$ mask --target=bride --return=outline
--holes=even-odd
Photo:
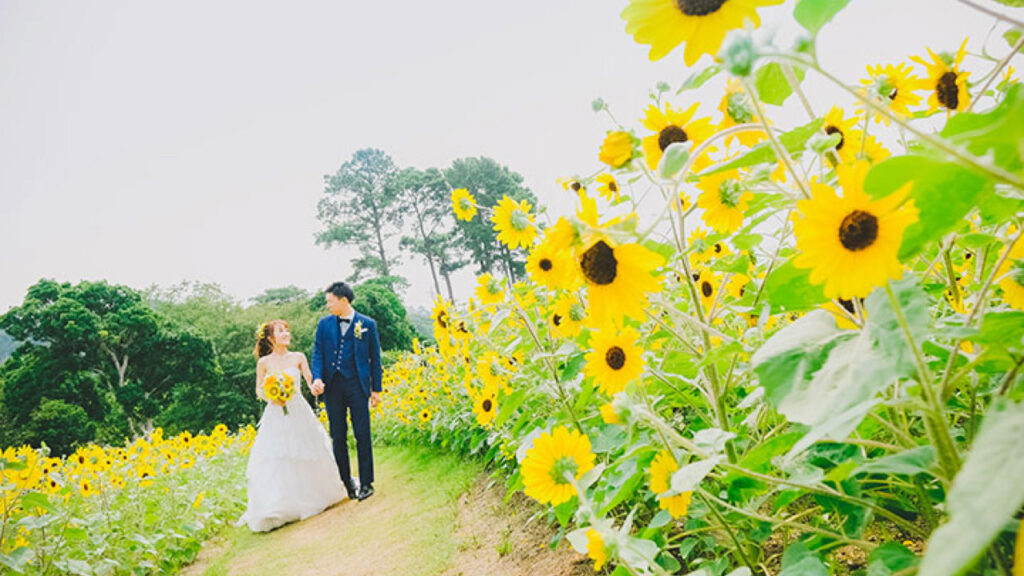
[[[264,379],[269,375],[289,375],[297,385],[301,374],[309,387],[312,378],[305,354],[287,350],[291,340],[288,324],[282,320],[274,320],[262,326],[255,352],[259,359],[257,365],[256,394],[268,403],[258,426],[258,432],[251,449],[247,466],[248,506],[236,525],[246,524],[254,532],[264,532],[290,522],[311,517],[344,498],[346,493],[332,452],[331,441],[307,402],[298,391],[286,402],[269,398],[264,390]]]

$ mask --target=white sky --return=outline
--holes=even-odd
[[[173,2],[0,0],[0,301],[0,312],[21,303],[26,289],[42,277],[74,282],[103,279],[139,288],[191,280],[218,283],[240,299],[291,283],[313,290],[348,275],[351,252],[338,246],[327,251],[313,243],[323,174],[332,173],[359,148],[371,146],[386,150],[400,166],[445,167],[458,157],[487,155],[519,172],[543,203],[559,214],[556,177],[597,170],[596,152],[610,121],[591,112],[590,100],[601,95],[622,121],[638,128],[649,89],[660,79],[676,86],[688,76],[680,49],[656,64],[626,33],[619,17],[626,0],[436,0],[429,2],[180,0]],[[825,65],[853,84],[869,63],[900,60],[925,49],[953,50],[966,33],[977,53],[993,20],[952,0],[856,0],[823,33],[818,52]],[[433,294],[425,264],[409,260],[400,271],[411,280],[406,303],[427,306]],[[762,11],[766,29],[792,30],[791,4]],[[715,111],[720,83],[708,86],[702,112]],[[823,109],[828,88],[812,80],[806,88]],[[1001,57],[1008,48],[997,34],[988,41],[989,50]],[[976,59],[969,61],[979,77],[988,67]],[[789,112],[777,110],[776,123],[785,126]]]

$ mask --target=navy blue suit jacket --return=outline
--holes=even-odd
[[[348,330],[353,332],[360,323],[363,329],[362,338],[355,338],[355,358],[359,382],[366,396],[370,396],[371,391],[380,392],[382,388],[382,372],[379,334],[374,320],[356,311]],[[337,316],[329,315],[320,319],[317,326],[311,362],[311,370],[314,380],[319,379],[329,386],[335,373],[339,372],[341,332]]]

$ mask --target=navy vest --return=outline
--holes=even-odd
[[[354,321],[349,327],[341,339],[338,370],[345,379],[356,379],[358,374],[355,357],[355,350],[356,344],[354,336],[355,328]]]

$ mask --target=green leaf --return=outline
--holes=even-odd
[[[755,86],[761,100],[769,104],[781,106],[789,96],[793,93],[793,89],[786,78],[780,63],[772,63],[758,69],[755,76]],[[794,75],[798,82],[802,82],[806,73],[804,69],[794,69]]]
[[[764,299],[771,303],[772,314],[787,311],[801,311],[810,309],[826,301],[822,285],[814,285],[809,282],[810,269],[802,269],[796,268],[791,260],[775,269],[767,279],[764,288]]]
[[[1019,146],[1024,139],[1024,90],[1019,83],[1009,89],[1004,99],[993,110],[983,113],[956,114],[949,119],[941,135],[954,144],[965,148],[976,156],[985,157],[992,154],[995,164],[1011,172],[1020,172],[1024,167],[1024,147]]]
[[[645,475],[643,471],[638,471],[628,478],[616,492],[612,498],[600,511],[600,515],[605,516],[618,505],[636,493],[645,480]]]
[[[917,556],[901,544],[896,542],[887,542],[871,552],[868,559],[869,563],[866,576],[892,576],[898,572],[902,572],[916,565],[920,561]]]
[[[570,357],[568,361],[564,365],[560,378],[560,381],[564,382],[574,379],[581,371],[586,362],[585,355],[581,353],[577,353]]]
[[[697,73],[691,74],[676,93],[677,95],[685,91],[698,88],[714,77],[721,71],[719,67],[715,66],[711,66]]]
[[[665,149],[658,166],[658,172],[661,178],[666,179],[671,179],[680,171],[689,159],[692,144],[689,142],[674,142]]]
[[[698,175],[702,177],[730,170],[752,166],[759,164],[774,162],[777,158],[770,142],[765,142],[754,147],[733,160],[711,167]],[[780,143],[791,154],[799,154],[805,149],[807,142],[814,134],[819,133],[823,122],[823,119],[817,119],[779,136]]]
[[[929,473],[936,460],[936,448],[930,445],[913,448],[894,454],[889,455],[874,461],[865,463],[854,470],[853,475],[870,474],[888,474],[912,476],[921,473]]]
[[[993,0],[1001,4],[1012,7],[1024,7],[1024,0]]]
[[[819,440],[829,438],[840,442],[849,435],[877,402],[875,396],[892,382],[897,373],[895,363],[875,344],[878,338],[869,327],[859,331],[840,330],[831,314],[822,310],[815,310],[774,334],[753,356],[751,363],[766,391],[766,398],[788,421],[810,425],[812,429],[790,449],[790,458]]]
[[[49,500],[46,495],[38,492],[29,492],[23,496],[21,501],[20,506],[25,509],[31,510],[35,508],[40,508],[48,512],[55,512],[56,510],[52,503]]]
[[[1022,34],[1021,30],[1016,28],[1011,29],[1006,31],[1003,35],[1003,37],[1006,41],[1010,47],[1015,46],[1020,39]]]
[[[522,388],[515,391],[508,397],[504,399],[501,403],[500,409],[495,418],[494,426],[499,427],[503,424],[525,400],[527,395],[527,389]]]
[[[919,572],[919,576],[958,576],[967,572],[985,552],[991,543],[1003,530],[1024,502],[1024,482],[1016,481],[1024,476],[1024,404],[1014,404],[1004,399],[998,399],[989,409],[972,449],[954,480],[947,499],[947,508],[951,519],[932,534]]]
[[[868,317],[867,329],[879,355],[885,357],[896,371],[903,375],[911,375],[915,372],[914,352],[907,341],[906,336],[884,288],[876,288],[864,302]],[[930,323],[929,299],[915,278],[907,278],[891,284],[891,286],[915,343],[922,343]]]
[[[787,547],[783,555],[782,564],[782,571],[778,573],[778,576],[829,576],[829,572],[818,555],[812,552],[801,542],[795,542]]]
[[[919,212],[918,221],[911,225],[905,230],[898,256],[902,262],[915,255],[925,248],[928,243],[938,240],[951,231],[963,225],[964,218],[992,188],[991,183],[985,178],[956,163],[935,160],[919,156],[901,156],[888,159],[873,167],[865,179],[864,189],[867,194],[875,198],[885,197],[899,189],[908,182],[913,183],[909,194]]]
[[[813,35],[817,35],[821,28],[831,20],[840,11],[849,3],[849,0],[799,0],[794,9],[794,17],[799,23]]]

